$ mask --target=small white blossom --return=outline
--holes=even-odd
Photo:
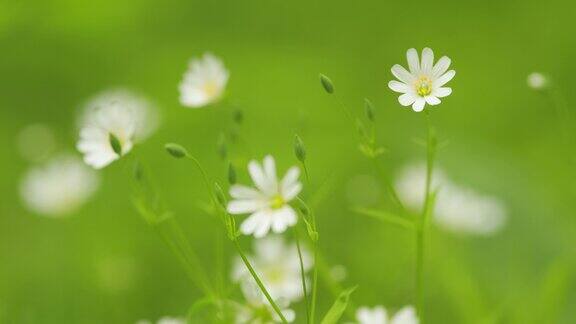
[[[206,53],[202,58],[195,58],[190,61],[189,66],[179,87],[180,93],[180,101],[182,105],[192,108],[199,108],[217,101],[222,95],[228,81],[229,74],[221,60],[210,53]]]
[[[31,210],[39,214],[54,217],[64,216],[72,213],[80,207],[90,198],[97,188],[99,183],[98,176],[78,159],[70,156],[62,156],[54,159],[42,166],[31,169],[25,176],[21,184],[20,191],[22,199],[27,207]]]
[[[480,194],[469,188],[462,187],[451,182],[442,171],[436,169],[433,173],[431,187],[433,191],[438,190],[434,212],[434,222],[444,229],[457,233],[477,235],[488,235],[496,233],[504,227],[507,218],[506,211],[503,205],[498,199]],[[398,194],[407,207],[416,212],[421,210],[425,197],[426,166],[421,164],[407,166],[400,174],[396,183],[396,187]]]
[[[267,300],[263,300],[261,291],[254,281],[245,281],[240,285],[247,304],[242,305],[238,305],[236,313],[235,322],[237,324],[273,324],[282,322],[280,317]],[[295,320],[296,314],[292,309],[288,308],[290,302],[280,299],[275,301],[286,320],[291,323]]]
[[[182,318],[170,317],[166,316],[168,317],[163,317],[159,319],[156,323],[157,324],[186,324],[187,322],[183,319]],[[137,324],[153,324],[153,322],[148,320],[140,320],[135,323]]]
[[[542,73],[536,72],[532,72],[534,73],[529,74],[527,78],[527,83],[529,87],[535,90],[541,90],[546,88],[549,84],[548,78],[544,75]]]
[[[297,214],[289,204],[301,191],[302,186],[298,179],[300,172],[298,167],[293,167],[289,169],[282,180],[278,182],[276,171],[276,167],[274,158],[270,156],[265,156],[262,166],[256,161],[251,161],[248,166],[248,170],[256,188],[252,188],[241,185],[233,185],[230,189],[230,194],[234,200],[229,202],[227,209],[230,214],[243,214],[248,213],[252,214],[240,225],[240,231],[246,235],[253,235],[258,238],[265,236],[271,230],[276,233],[282,233],[289,227],[295,225],[297,221]]]
[[[254,246],[255,255],[249,259],[260,278],[270,294],[275,301],[280,301],[291,302],[300,300],[303,296],[301,276],[300,262],[296,245],[294,244],[287,245],[282,237],[278,236],[268,236],[268,237],[255,241]],[[241,260],[237,259],[234,265],[232,276],[233,281],[240,283],[243,288],[246,284],[251,285],[255,282]],[[310,269],[312,264],[308,251],[301,249],[304,269],[305,273]],[[258,291],[258,296],[263,302],[267,302],[264,295]],[[244,293],[252,291],[243,289]],[[252,295],[246,298],[254,299]]]
[[[362,307],[357,310],[356,317],[358,324],[418,324],[419,322],[415,311],[412,306],[407,306],[401,309],[397,312],[390,319],[386,310],[383,306],[377,306],[373,308]]]
[[[120,143],[122,155],[130,152],[134,144],[147,138],[156,130],[158,123],[158,118],[155,107],[143,97],[125,90],[106,91],[90,100],[86,106],[81,120],[80,133],[77,149],[84,154],[84,161],[89,165],[97,169],[105,167],[121,157],[113,149],[110,143],[111,136],[116,137]]]
[[[391,68],[392,73],[399,81],[394,80],[389,82],[388,86],[392,90],[401,94],[398,99],[402,106],[411,106],[414,111],[419,112],[424,109],[425,104],[434,105],[438,105],[442,101],[438,98],[446,97],[452,93],[452,89],[443,86],[455,76],[455,70],[448,70],[452,60],[445,56],[441,57],[435,65],[433,51],[429,48],[424,48],[422,52],[422,58],[420,60],[416,49],[412,48],[407,51],[407,58],[409,70],[397,64]]]

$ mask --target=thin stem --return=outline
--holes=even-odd
[[[186,157],[194,162],[194,163],[201,173],[203,178],[203,180],[213,203],[217,203],[216,202],[213,196],[213,191],[207,174],[200,163],[194,156],[187,154]]]
[[[343,110],[346,115],[350,120],[351,121],[353,126],[355,125],[355,121],[352,114],[348,108],[343,102],[339,95],[338,94],[334,94],[336,100]]]
[[[282,313],[279,307],[272,298],[250,263],[239,244],[237,240],[233,240],[236,249],[242,260],[264,295],[277,314],[280,318],[283,323],[288,323],[286,319]]]
[[[314,263],[313,278],[312,297],[312,301],[310,313],[311,323],[315,323],[315,314],[316,308],[318,275],[318,265],[316,264],[318,259],[318,246],[317,242],[313,242],[314,256]]]
[[[297,249],[299,259],[300,267],[301,280],[302,288],[304,296],[305,304],[305,310],[307,318],[307,323],[310,323],[310,317],[309,308],[308,303],[309,305],[309,300],[307,291],[305,275],[304,264],[302,256],[301,248],[299,240],[297,231],[295,229],[295,238]]]
[[[396,191],[394,187],[391,183],[388,177],[385,176],[385,174],[377,160],[377,157],[373,157],[375,158],[372,158],[374,165],[375,168],[378,174],[383,181],[386,188],[392,198],[394,202],[400,209],[402,213],[406,213],[406,210]]]

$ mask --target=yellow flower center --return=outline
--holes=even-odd
[[[415,84],[415,88],[418,95],[424,97],[430,95],[432,91],[432,81],[426,76],[421,76],[416,80]]]
[[[282,196],[278,194],[279,195],[274,196],[270,201],[270,207],[273,209],[278,209],[284,206],[286,202]]]
[[[217,95],[218,93],[219,88],[217,83],[216,82],[212,80],[207,82],[203,85],[203,90],[207,97],[213,97]]]

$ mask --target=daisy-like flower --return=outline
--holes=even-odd
[[[84,204],[92,195],[97,189],[99,182],[97,175],[77,158],[70,156],[62,156],[54,159],[42,166],[31,169],[25,176],[21,184],[20,191],[21,196],[26,206],[31,210],[39,214],[52,217],[59,217],[71,214]]]
[[[300,172],[298,167],[293,167],[289,169],[284,177],[280,182],[277,178],[275,162],[274,158],[270,156],[265,156],[262,166],[256,161],[251,161],[248,166],[249,173],[256,187],[255,189],[241,185],[233,185],[230,189],[230,194],[234,200],[229,202],[227,209],[230,214],[243,214],[248,213],[252,214],[240,225],[240,231],[246,235],[253,235],[258,238],[265,236],[271,230],[276,233],[284,232],[287,228],[297,223],[297,214],[289,204],[301,191],[302,186],[298,179]]]
[[[549,84],[548,78],[544,75],[541,73],[537,72],[533,72],[528,75],[527,79],[527,83],[529,87],[535,90],[542,90],[546,88]]]
[[[262,295],[257,284],[253,281],[246,281],[242,283],[241,288],[244,296],[246,300],[246,304],[241,305],[237,305],[235,320],[235,323],[240,324],[273,324],[282,322],[280,316],[275,311],[268,301],[262,299]],[[295,313],[292,309],[288,308],[289,304],[286,300],[278,300],[276,302],[286,320],[290,323],[295,320]]]
[[[506,210],[503,205],[498,199],[478,193],[472,189],[453,184],[440,169],[433,172],[432,190],[439,190],[436,199],[434,214],[434,220],[437,225],[446,230],[456,233],[475,235],[493,235],[504,227],[507,217]],[[420,212],[425,197],[426,165],[422,163],[408,166],[402,171],[396,184],[398,194],[407,207],[416,212]]]
[[[407,306],[401,309],[397,312],[391,317],[389,317],[386,309],[382,306],[377,306],[373,308],[362,307],[357,310],[356,317],[358,324],[418,324],[419,322],[415,311],[412,306]]]
[[[300,300],[303,296],[300,269],[300,263],[297,248],[295,244],[286,244],[283,238],[279,236],[271,236],[255,241],[254,246],[255,256],[249,258],[254,268],[273,299],[278,302],[291,302]],[[233,281],[239,282],[241,286],[254,284],[254,280],[240,259],[236,259],[233,270],[232,277]],[[301,250],[302,254],[304,270],[305,272],[309,271],[312,265],[310,254],[305,250]],[[258,292],[259,299],[264,303],[268,303],[264,295],[260,292]],[[254,299],[253,296],[245,296],[249,299]]]
[[[182,105],[192,108],[199,108],[217,101],[222,95],[229,78],[229,74],[221,60],[210,53],[205,53],[202,58],[194,58],[190,61],[189,66],[179,87],[180,93],[180,101]]]
[[[389,82],[388,86],[392,90],[401,94],[398,99],[402,106],[411,106],[414,111],[419,112],[424,109],[425,104],[434,105],[438,105],[442,101],[438,98],[446,97],[452,93],[452,89],[443,86],[455,76],[455,70],[448,70],[452,60],[445,56],[441,57],[435,65],[433,51],[429,48],[424,48],[422,52],[422,56],[420,60],[416,49],[412,48],[407,51],[407,58],[409,70],[397,64],[391,68],[392,73],[399,81],[394,80]]]
[[[185,324],[187,323],[184,319],[180,318],[166,316],[159,319],[156,323],[157,324]],[[153,322],[148,320],[140,320],[135,323],[137,324],[153,324]]]
[[[84,161],[89,165],[97,169],[103,168],[130,151],[135,143],[142,141],[149,136],[156,130],[158,123],[158,117],[155,107],[148,101],[142,97],[126,90],[115,90],[102,93],[88,102],[80,122],[80,137],[76,148],[84,154]],[[112,137],[117,139],[120,149],[120,155],[116,153],[111,144]]]

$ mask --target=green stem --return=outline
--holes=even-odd
[[[377,160],[377,156],[371,159],[373,160],[374,166],[379,176],[383,181],[387,191],[388,191],[395,204],[399,207],[402,213],[405,214],[406,210],[396,191],[394,187],[391,183],[388,177],[385,176],[385,174]]]
[[[295,238],[300,265],[300,269],[302,288],[304,296],[305,304],[305,310],[307,318],[307,323],[310,323],[310,317],[309,308],[308,303],[309,305],[309,300],[307,291],[305,273],[304,264],[302,256],[301,248],[299,240],[297,231],[295,229]]]
[[[215,199],[213,195],[213,191],[207,174],[200,163],[196,158],[191,155],[187,154],[186,157],[187,158],[193,161],[197,168],[198,168],[202,175],[203,181],[210,196],[213,203],[216,203]]]
[[[277,314],[280,318],[283,323],[288,323],[286,319],[282,313],[280,308],[275,302],[267,290],[244,253],[237,240],[233,240],[236,249],[242,260],[264,295]]]
[[[317,242],[313,242],[314,256],[314,263],[313,278],[312,297],[312,301],[310,313],[311,323],[315,323],[315,319],[316,303],[317,299],[318,267],[317,263],[318,257],[318,246]],[[315,223],[314,226],[315,228]]]

